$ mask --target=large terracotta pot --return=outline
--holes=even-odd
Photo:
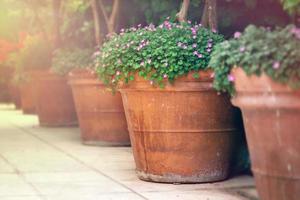
[[[101,145],[105,144],[110,145],[130,145],[130,141],[127,126],[124,110],[120,93],[119,92],[114,95],[112,95],[111,91],[107,91],[102,83],[98,81],[93,71],[89,70],[73,70],[69,75],[69,82],[72,87],[73,94],[80,125],[82,140],[84,144],[95,145]]]
[[[77,125],[77,117],[73,100],[71,89],[67,83],[67,79],[65,77],[54,74],[50,72],[44,72],[44,74],[39,77],[37,87],[37,111],[39,119],[40,126],[72,126]]]
[[[300,139],[299,135],[300,109],[300,90],[293,91],[286,86],[274,82],[265,75],[259,77],[255,76],[248,77],[241,68],[235,68],[232,72],[236,79],[235,85],[237,93],[235,98],[231,99],[233,103],[241,108],[243,115],[244,123],[246,131],[246,135],[249,147],[252,166],[252,170],[254,174],[258,192],[262,200],[300,200]]]
[[[212,89],[212,81],[208,72],[204,72],[200,74],[200,79],[195,80],[192,76],[184,77],[175,81],[174,85],[167,84],[164,89],[156,88],[152,87],[149,82],[137,77],[134,82],[120,90],[122,95],[125,111],[130,133],[131,143],[132,144],[137,174],[140,179],[148,181],[172,183],[186,183],[209,182],[225,180],[228,176],[236,141],[236,137],[240,133],[236,125],[235,116],[238,112],[231,104],[228,96],[224,95],[218,95],[216,91]]]

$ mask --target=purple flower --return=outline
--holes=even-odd
[[[299,39],[300,39],[300,28],[293,27],[290,31],[291,33]]]
[[[192,45],[193,48],[196,48],[197,46],[196,42],[195,44]]]
[[[198,56],[198,52],[196,51],[194,51],[193,54],[197,56]]]
[[[186,21],[190,24],[191,24],[191,21],[190,20]]]
[[[276,61],[274,62],[272,67],[274,68],[272,69],[276,69],[280,68],[280,64],[281,66],[280,62]]]
[[[235,32],[234,34],[234,38],[238,39],[239,38],[240,38],[242,34],[240,33],[242,32]]]
[[[246,48],[244,47],[240,47],[240,49],[239,49],[241,53],[245,52]]]
[[[233,75],[229,74],[228,77],[227,77],[229,82],[234,82],[235,81],[235,77]]]
[[[212,46],[212,43],[208,43],[207,46],[209,48],[213,47]]]
[[[198,58],[203,58],[203,55],[202,54],[198,54]]]
[[[208,47],[207,52],[210,53],[211,51],[210,47],[209,49]]]

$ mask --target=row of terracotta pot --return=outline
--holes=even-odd
[[[167,85],[164,90],[153,88],[147,81],[137,78],[134,84],[122,89],[114,95],[99,81],[93,71],[85,70],[74,70],[66,77],[55,75],[47,71],[29,72],[32,78],[28,85],[33,84],[31,91],[37,91],[33,94],[25,90],[24,84],[21,89],[28,96],[34,96],[31,107],[36,109],[41,126],[51,126],[74,125],[78,115],[83,144],[129,145],[131,140],[138,175],[140,179],[159,182],[177,182],[186,183],[219,181],[228,178],[237,139],[242,131],[239,126],[239,111],[230,104],[229,97],[225,95],[219,95],[211,88],[211,73],[201,73],[202,79],[196,80],[191,77],[179,79],[175,85]],[[22,93],[22,104],[26,104],[23,99]],[[130,134],[129,140],[128,129]]]
[[[234,154],[238,143],[237,138],[242,132],[239,119],[239,111],[231,105],[229,97],[225,95],[219,95],[212,89],[210,72],[200,74],[201,78],[196,80],[191,77],[187,77],[176,80],[174,85],[167,84],[164,90],[152,87],[147,81],[137,78],[134,83],[120,89],[122,100],[119,92],[114,96],[100,83],[92,71],[74,71],[69,76],[69,83],[72,87],[78,117],[84,143],[102,143],[118,145],[128,144],[127,125],[129,130],[138,176],[143,180],[159,182],[177,182],[186,183],[219,181],[228,177]],[[300,146],[299,137],[295,136],[297,122],[300,105],[298,100],[300,95],[299,91],[292,93],[288,88],[275,84],[265,77],[259,78],[248,77],[241,71],[235,71],[237,95],[233,100],[234,104],[242,108],[244,121],[249,145],[253,171],[255,175],[258,191],[263,200],[276,200],[287,199],[296,200],[299,195],[299,162],[297,150]],[[53,95],[43,94],[42,104],[48,105],[51,111],[56,110],[50,106],[51,95],[58,99],[61,97],[72,101],[71,92],[68,92],[68,98],[57,92],[53,88],[58,85],[45,81],[53,76],[45,75],[38,85],[39,92],[49,92]],[[61,88],[69,88],[66,78],[56,78],[64,80],[65,87],[59,86]],[[124,106],[127,122],[125,120],[122,101]],[[55,105],[67,105],[60,102]],[[65,108],[61,108],[66,115]]]

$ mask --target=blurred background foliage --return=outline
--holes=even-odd
[[[249,23],[267,26],[284,25],[292,22],[298,23],[299,10],[300,0],[266,0],[262,1],[256,0],[222,0],[218,2],[218,20],[220,33],[231,36],[233,32],[244,29]],[[0,5],[0,37],[12,40],[17,40],[20,32],[34,33],[41,32],[47,32],[49,39],[53,34],[52,0],[1,0]],[[93,17],[90,4],[90,0],[62,0],[61,13],[61,32],[63,45],[72,46],[91,46],[94,44],[93,31]],[[144,24],[150,23],[159,24],[169,15],[173,20],[180,7],[181,0],[121,0],[121,6],[118,17],[117,30],[139,24]],[[191,6],[189,12],[189,19],[194,22],[200,22],[203,9],[203,0],[191,0]],[[112,0],[102,0],[108,13],[112,7]],[[107,30],[102,27],[102,35],[105,35]],[[106,23],[101,19],[101,24]],[[103,20],[103,15],[99,17]]]

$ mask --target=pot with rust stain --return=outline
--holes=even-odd
[[[78,124],[77,117],[73,100],[71,88],[67,83],[67,79],[63,76],[57,75],[50,72],[46,72],[42,75],[40,75],[36,89],[37,89],[37,110],[40,126],[56,127],[57,126],[74,126]]]
[[[77,69],[70,72],[69,75],[69,83],[72,87],[73,95],[79,120],[79,123],[81,131],[81,135],[83,143],[89,145],[99,145],[122,146],[130,146],[130,141],[127,126],[123,105],[120,93],[118,92],[114,95],[109,91],[106,90],[104,85],[98,80],[95,74],[92,70],[83,69],[81,70]]]
[[[239,111],[231,105],[228,95],[219,95],[212,87],[211,73],[207,72],[200,72],[200,79],[195,79],[190,76],[180,78],[175,81],[174,85],[167,84],[164,89],[155,88],[149,84],[149,82],[137,77],[134,82],[125,87],[120,90],[121,92],[130,133],[132,147],[136,164],[136,171],[139,178],[143,180],[148,181],[171,183],[195,183],[220,181],[226,179],[228,176],[237,137],[240,132],[236,119]]]
[[[300,90],[295,91],[284,85],[275,82],[265,75],[259,77],[255,76],[248,77],[241,68],[234,68],[232,73],[235,77],[236,97],[232,99],[233,104],[240,107],[242,111],[248,145],[249,147],[253,171],[258,192],[262,200],[300,200],[300,139],[299,135],[300,111]]]

